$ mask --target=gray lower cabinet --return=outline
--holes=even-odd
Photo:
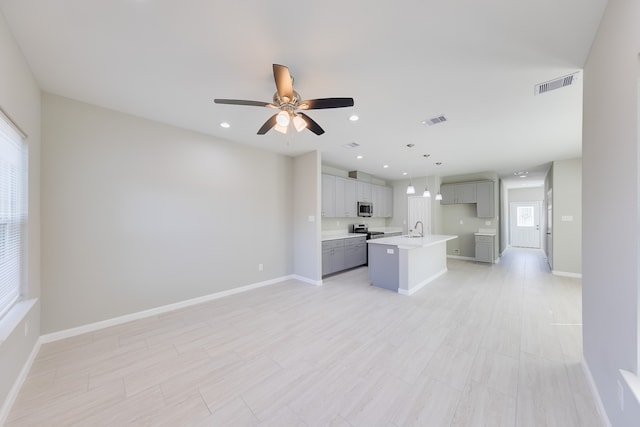
[[[345,239],[344,253],[345,259],[345,263],[344,268],[347,269],[366,264],[366,237],[361,238]]]
[[[322,243],[322,276],[327,275],[366,264],[366,236],[361,237],[330,240]]]
[[[494,245],[495,237],[487,235],[475,235],[475,260],[481,262],[494,263]]]

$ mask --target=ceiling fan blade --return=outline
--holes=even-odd
[[[265,102],[257,101],[244,100],[226,99],[214,99],[214,103],[221,104],[241,105],[250,106],[272,107],[276,107],[273,104]]]
[[[353,98],[322,98],[318,99],[307,100],[300,102],[299,108],[307,110],[314,109],[324,109],[335,108],[350,107],[354,106],[354,102]]]
[[[269,118],[262,126],[258,131],[257,134],[259,135],[263,135],[265,134],[276,125],[276,120],[277,114],[275,114]]]
[[[317,135],[322,135],[325,131],[312,119],[307,115],[301,112],[298,112],[300,113],[296,113],[306,122],[308,129]]]
[[[273,72],[278,95],[282,99],[286,98],[289,100],[293,99],[293,86],[291,76],[288,67],[281,65],[277,64],[273,64]]]

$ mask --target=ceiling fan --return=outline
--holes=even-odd
[[[273,63],[273,73],[277,90],[273,96],[273,102],[267,102],[227,99],[214,99],[214,103],[223,104],[257,106],[267,107],[282,110],[269,118],[258,131],[257,135],[263,135],[273,128],[282,133],[286,133],[291,121],[298,132],[306,128],[318,135],[324,134],[324,130],[312,119],[308,115],[297,110],[327,109],[332,108],[352,107],[354,103],[353,98],[322,98],[302,101],[299,95],[293,88],[293,78],[290,74],[288,67]]]

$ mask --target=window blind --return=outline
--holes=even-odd
[[[25,233],[26,223],[26,150],[21,136],[1,114],[0,116],[0,317],[7,312],[20,296],[24,267],[24,244],[23,237]]]

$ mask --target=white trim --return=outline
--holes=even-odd
[[[582,274],[580,273],[564,272],[562,271],[552,270],[552,274],[555,275],[563,277],[578,278],[582,279]]]
[[[37,301],[37,297],[32,299],[20,300],[14,304],[4,316],[5,317],[0,318],[0,345],[7,339],[26,317]]]
[[[597,411],[600,416],[602,422],[605,427],[613,427],[608,417],[603,403],[601,399],[597,388],[594,380],[587,363],[584,357],[581,361],[582,368],[585,375],[593,397],[596,404]]]
[[[24,383],[36,357],[40,349],[42,341],[41,341],[40,337],[36,342],[27,360],[6,397],[0,409],[0,426],[4,425],[14,404],[20,390]]]
[[[27,139],[27,135],[16,123],[6,112],[1,106],[0,109],[0,117],[4,118],[7,123],[20,135],[23,140]]]
[[[47,343],[114,326],[164,313],[218,299],[224,297],[279,283],[295,278],[294,276],[286,276],[269,280],[227,290],[183,301],[142,311],[121,316],[60,331],[40,336],[42,343]]]
[[[448,255],[447,253],[447,258],[463,260],[475,261],[476,259],[475,257],[471,257],[452,255]]]
[[[309,284],[317,286],[322,286],[323,284],[322,278],[321,280],[315,280],[294,274],[294,275],[289,276],[289,278],[303,282]]]
[[[429,283],[448,272],[448,269],[446,268],[419,283],[411,288],[407,290],[399,288],[398,291],[399,294],[409,296],[415,293],[421,289]]]
[[[640,405],[640,377],[639,377],[633,373],[626,370],[620,369],[619,372],[626,384],[629,389],[632,393],[636,401],[636,405]]]

